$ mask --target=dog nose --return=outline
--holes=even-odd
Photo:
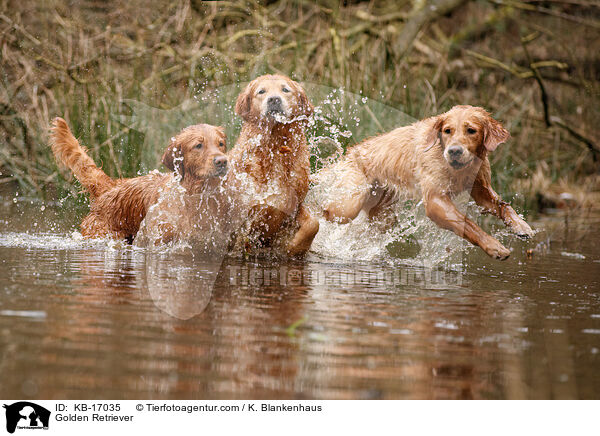
[[[463,148],[459,146],[452,146],[448,148],[448,155],[452,158],[459,158],[463,153]]]
[[[268,98],[267,103],[269,105],[276,106],[280,106],[282,102],[282,101],[281,97],[277,96],[272,96]]]
[[[270,112],[281,112],[282,110],[282,101],[281,97],[277,96],[272,96],[267,99],[267,110]]]
[[[219,169],[224,169],[227,167],[228,161],[227,157],[225,156],[218,156],[213,159],[213,160],[215,167]]]

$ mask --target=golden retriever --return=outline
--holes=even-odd
[[[208,180],[224,176],[227,171],[228,160],[225,154],[225,136],[223,128],[202,124],[187,127],[176,136],[165,152],[162,159],[165,166],[175,172],[166,174],[155,172],[140,177],[120,179],[112,179],[97,166],[72,134],[65,120],[61,118],[56,118],[51,129],[51,146],[56,159],[68,167],[91,196],[91,210],[81,223],[81,234],[87,238],[110,237],[132,241],[150,206],[156,203],[161,192],[169,187],[178,186],[185,190],[187,196],[203,190]]]
[[[241,132],[235,146],[229,153],[231,169],[228,175],[228,181],[249,194],[249,220],[247,232],[251,242],[260,246],[269,245],[277,238],[291,230],[296,232],[285,247],[287,254],[294,256],[305,254],[309,249],[319,227],[318,220],[311,216],[303,203],[309,187],[309,150],[304,130],[313,107],[301,85],[282,75],[265,75],[255,79],[247,85],[236,101],[235,111],[243,120]]]
[[[483,108],[470,106],[456,106],[447,112],[366,140],[350,149],[340,161],[323,171],[332,171],[335,177],[334,190],[337,194],[327,201],[323,208],[325,218],[331,221],[347,222],[355,218],[362,209],[372,218],[383,212],[398,199],[398,194],[404,190],[423,197],[427,216],[439,226],[453,232],[480,247],[491,257],[504,260],[509,257],[510,251],[459,211],[452,202],[454,195],[469,190],[472,197],[485,211],[498,217],[520,237],[529,238],[534,233],[528,224],[492,189],[490,164],[487,155],[510,137],[510,133]]]

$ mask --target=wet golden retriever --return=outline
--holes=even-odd
[[[308,251],[319,227],[318,220],[311,216],[303,203],[309,187],[309,150],[304,130],[313,107],[301,85],[282,75],[264,75],[249,83],[237,99],[235,111],[243,120],[241,132],[235,146],[229,153],[231,169],[227,180],[249,194],[249,218],[248,233],[251,243],[261,246],[269,245],[281,235],[290,230],[295,232],[285,249],[290,256],[302,255]]]
[[[155,172],[140,177],[120,179],[112,179],[97,166],[72,134],[65,120],[61,118],[55,118],[51,130],[51,146],[57,160],[67,166],[91,196],[91,210],[81,223],[81,234],[87,238],[111,237],[132,242],[150,206],[156,203],[161,192],[170,187],[181,187],[187,195],[197,193],[203,189],[208,180],[222,177],[227,171],[228,160],[225,154],[225,136],[223,128],[202,124],[187,127],[176,136],[163,155],[163,162],[166,167],[175,172],[166,174]]]
[[[362,209],[372,217],[379,215],[398,199],[398,193],[408,191],[423,197],[427,216],[439,226],[453,232],[480,247],[491,257],[504,260],[509,257],[510,251],[459,211],[452,202],[452,198],[459,193],[469,190],[472,197],[485,211],[498,217],[520,237],[529,238],[534,233],[528,224],[492,189],[490,164],[487,155],[510,137],[509,132],[484,109],[471,106],[456,106],[447,112],[366,140],[350,149],[340,161],[324,171],[332,171],[335,176],[334,196],[324,205],[324,216],[331,221],[347,222],[355,218]]]

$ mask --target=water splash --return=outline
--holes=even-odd
[[[100,239],[84,239],[78,231],[67,235],[63,235],[48,233],[7,232],[5,233],[0,233],[0,246],[16,248],[55,250],[63,250],[93,248],[108,248],[113,249],[128,246],[125,242],[115,240],[110,238]]]
[[[461,263],[465,248],[465,242],[455,235],[439,228],[427,218],[422,204],[409,201],[400,201],[386,218],[385,222],[370,219],[363,211],[349,224],[330,222],[320,217],[320,229],[310,250],[322,257],[350,261],[361,261],[393,264],[416,265],[430,265],[445,264],[449,266]]]
[[[437,228],[425,215],[423,205],[413,201],[400,201],[394,206],[391,219],[395,220],[395,224],[390,226],[368,220],[366,216],[360,216],[350,224],[338,224],[325,221],[322,217],[321,207],[329,194],[327,184],[315,177],[306,200],[309,209],[320,221],[320,230],[313,244],[312,253],[322,257],[358,261],[374,261],[416,263],[449,263],[460,262],[459,255],[465,251],[465,242],[451,233]],[[312,116],[308,118],[306,132],[311,154],[311,165],[313,174],[339,160],[346,148],[366,138],[416,121],[402,111],[366,97],[361,93],[355,94],[341,88],[335,88],[309,83],[303,85],[315,108]],[[230,104],[245,84],[220,87],[215,90],[200,92],[192,101],[188,101],[170,111],[162,111],[135,103],[130,105],[138,108],[131,119],[122,122],[135,121],[135,128],[144,131],[146,138],[154,138],[156,131],[147,132],[148,128],[156,129],[155,119],[168,120],[164,125],[183,127],[182,123],[205,122],[225,125],[229,137],[234,138],[238,136],[241,123]],[[281,194],[281,187],[267,184],[266,189],[259,189],[246,174],[238,174],[237,180],[242,198],[235,207],[239,208],[243,204],[261,204]],[[234,254],[243,253],[245,240],[241,238],[231,247]],[[281,117],[280,122],[288,123],[298,120]],[[247,221],[236,219],[236,225],[244,226]],[[164,215],[160,220],[167,223],[170,218]],[[259,144],[261,138],[257,137],[254,143]]]
[[[162,187],[157,203],[150,207],[134,241],[134,245],[156,252],[166,251],[179,252],[192,249],[196,252],[210,253],[214,256],[225,257],[231,233],[240,225],[243,218],[242,210],[238,205],[237,197],[231,194],[223,180],[215,181],[204,190],[198,193],[190,193],[179,183],[179,179],[175,177]]]
[[[327,195],[327,183],[314,179],[306,201],[309,209],[320,221],[320,230],[313,244],[312,253],[322,257],[357,261],[412,262],[430,262],[434,263],[459,261],[455,255],[465,252],[465,243],[452,233],[439,229],[426,217],[422,203],[402,200],[395,205],[391,218],[396,221],[394,225],[371,221],[364,215],[349,224],[330,223],[323,219],[321,209]],[[305,82],[304,86],[315,108],[313,115],[307,119],[307,138],[311,152],[311,165],[313,173],[337,161],[348,147],[368,137],[411,123],[415,120],[403,112],[366,97],[361,93],[355,94],[344,90]],[[238,174],[239,198],[236,202],[225,195],[222,190],[194,198],[195,222],[184,223],[189,229],[187,236],[168,244],[154,244],[160,236],[160,226],[170,225],[181,226],[181,215],[170,215],[159,207],[152,206],[145,221],[154,220],[154,228],[150,229],[143,223],[136,245],[147,246],[152,250],[183,251],[198,248],[224,253],[230,232],[245,226],[249,204],[261,204],[281,194],[282,187],[268,184],[265,189],[258,189],[245,174]],[[145,134],[144,166],[154,167],[173,133],[199,121],[225,126],[229,137],[238,137],[241,122],[234,112],[232,103],[245,83],[200,92],[193,98],[170,110],[157,109],[130,100],[123,102],[131,107],[133,116],[119,116],[119,121]],[[81,240],[76,237],[47,234],[6,233],[0,235],[0,244],[33,248],[72,248],[93,247],[120,248],[120,244],[107,240]],[[160,205],[166,202],[185,207],[184,191],[173,186],[164,190],[159,201]],[[209,206],[218,197],[227,198],[226,213],[205,213],[212,210]],[[243,239],[233,251],[243,253]],[[298,121],[285,119],[281,122]]]

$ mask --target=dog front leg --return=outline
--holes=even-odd
[[[534,232],[531,228],[516,212],[509,204],[503,201],[497,193],[493,190],[489,184],[476,180],[472,190],[471,195],[477,204],[484,208],[485,212],[490,213],[499,218],[518,236],[525,239],[533,237]]]
[[[447,195],[429,193],[425,198],[426,215],[441,228],[452,231],[459,236],[480,247],[491,257],[502,260],[508,259],[510,251],[494,238],[485,232],[474,222],[458,211],[458,210]]]
[[[301,204],[297,219],[300,227],[294,236],[287,249],[289,255],[293,256],[297,256],[305,254],[309,250],[314,239],[319,229],[319,222],[316,218],[312,217],[306,208]]]
[[[271,206],[259,206],[253,211],[251,233],[260,237],[263,241],[267,241],[273,238],[280,230],[284,221],[290,216],[287,213]]]
[[[174,225],[169,223],[162,223],[158,226],[159,230],[159,235],[154,242],[154,245],[157,246],[163,244],[167,244],[171,243],[175,240],[176,234],[176,230]]]

